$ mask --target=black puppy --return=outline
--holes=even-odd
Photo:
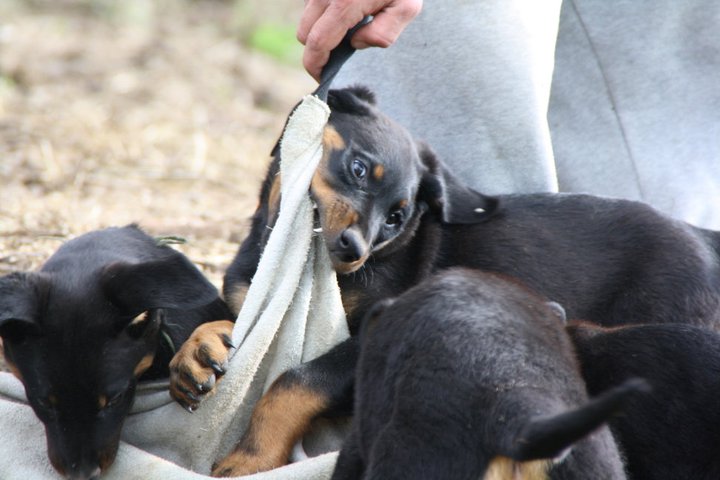
[[[638,378],[588,400],[571,342],[564,330],[564,315],[559,306],[550,304],[518,284],[495,275],[467,269],[450,269],[421,283],[393,301],[387,299],[370,311],[361,328],[361,350],[356,377],[355,413],[351,433],[340,452],[333,479],[450,479],[459,480],[533,478],[592,480],[617,480],[625,478],[622,461],[607,427],[589,435],[647,385]]]
[[[90,232],[66,243],[37,272],[15,273],[0,278],[0,334],[3,340],[5,357],[13,373],[23,382],[29,403],[45,426],[49,459],[58,472],[72,479],[95,479],[113,462],[118,448],[121,428],[132,404],[138,379],[167,375],[168,364],[174,352],[200,323],[229,317],[230,313],[215,289],[185,256],[169,247],[161,246],[135,226]]]
[[[464,266],[516,276],[535,291],[564,305],[570,318],[584,318],[603,325],[682,322],[715,327],[720,319],[720,235],[672,219],[641,203],[582,195],[534,194],[487,197],[464,186],[425,145],[414,141],[407,132],[380,112],[367,89],[332,90],[328,102],[332,112],[324,138],[324,154],[309,193],[318,205],[318,220],[336,272],[352,333],[372,304],[382,299],[399,295],[437,270],[454,266]],[[359,350],[355,336],[325,355],[280,377],[256,408],[247,431],[236,451],[215,473],[240,474],[284,464],[295,440],[306,431],[313,416],[351,409],[354,368]],[[225,276],[224,293],[232,309],[237,311],[253,276],[269,231],[277,214],[280,188],[276,155],[261,190],[260,205],[252,220],[252,228]],[[174,382],[192,395],[178,394],[174,397],[184,405],[196,406],[203,392],[194,386],[204,384],[214,371],[191,350],[178,363]],[[222,365],[228,354],[217,334],[231,331],[230,322],[207,333],[200,330],[190,348],[206,351],[210,360]],[[272,407],[290,403],[296,406],[292,413]],[[265,425],[288,425],[267,432]],[[301,396],[303,403],[289,400]]]
[[[592,394],[623,383],[626,379],[636,376],[644,376],[653,388],[654,395],[634,399],[626,406],[624,415],[611,419],[609,424],[626,458],[627,469],[631,478],[641,480],[708,480],[720,478],[720,415],[717,404],[720,393],[720,334],[704,328],[678,324],[633,326],[605,328],[590,324],[573,322],[566,328],[575,344],[588,390]]]

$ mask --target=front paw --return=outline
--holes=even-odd
[[[233,452],[212,466],[212,477],[234,477],[253,474],[274,469],[287,464],[287,458],[282,458],[276,455],[262,454],[258,452],[253,453],[240,449]]]
[[[193,412],[198,406],[201,400],[209,393],[213,391],[217,382],[226,372],[230,351],[233,347],[231,337],[234,323],[228,320],[221,320],[202,324],[196,329],[178,351],[169,364],[170,376],[170,394],[176,401],[188,411]]]

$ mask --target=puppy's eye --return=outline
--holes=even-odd
[[[387,226],[395,227],[399,226],[402,222],[403,218],[403,214],[401,210],[397,210],[389,214],[385,222]]]
[[[109,398],[105,407],[106,408],[112,407],[120,403],[124,396],[125,392],[126,391],[123,391]]]
[[[361,160],[355,159],[352,163],[351,167],[353,175],[358,178],[361,179],[365,177],[367,173],[367,167]]]

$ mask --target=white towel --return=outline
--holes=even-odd
[[[214,461],[229,453],[246,427],[254,404],[277,376],[287,369],[318,356],[349,336],[335,275],[321,236],[313,233],[313,208],[308,193],[310,182],[322,155],[322,132],[329,116],[328,105],[310,94],[304,98],[289,120],[281,144],[282,197],[279,215],[233,331],[233,342],[240,347],[232,355],[227,373],[218,385],[216,394],[206,399],[195,413],[189,414],[169,398],[166,381],[140,385],[132,412],[125,424],[117,459],[103,477],[108,480],[153,479],[185,480],[206,478]],[[9,374],[0,372],[0,480],[58,479],[47,458],[43,426],[26,403],[22,384]],[[243,477],[249,479],[320,479],[330,478],[345,427],[327,422],[306,441],[306,450],[315,456],[269,472]]]

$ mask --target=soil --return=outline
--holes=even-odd
[[[176,235],[188,241],[176,247],[198,264],[216,286],[221,287],[222,275],[247,230],[271,150],[293,105],[316,85],[298,65],[285,65],[243,46],[232,20],[238,2],[189,0],[128,1],[128,11],[111,11],[108,1],[53,0],[21,2],[6,0],[0,6],[0,275],[38,268],[62,243],[85,232],[108,226],[137,223],[153,236]],[[302,2],[287,2],[290,8],[301,8]]]

